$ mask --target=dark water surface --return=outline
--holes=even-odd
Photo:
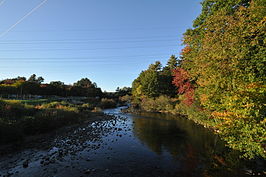
[[[233,176],[248,176],[244,171],[241,161],[244,161],[238,158],[237,152],[231,151],[226,147],[219,137],[209,130],[183,117],[178,117],[173,115],[156,113],[142,113],[137,115],[131,114],[123,114],[122,116],[127,118],[126,121],[126,125],[133,128],[128,132],[124,132],[126,136],[120,140],[121,142],[117,149],[120,153],[121,156],[116,161],[125,162],[123,168],[133,169],[135,176],[189,176],[218,176],[222,177]],[[106,110],[106,113],[121,116],[119,109],[112,109],[110,110]],[[111,134],[108,138],[114,138]],[[128,164],[128,161],[133,162]]]
[[[177,176],[184,177],[198,177],[203,176],[210,177],[245,176],[252,171],[242,168],[243,161],[235,157],[237,153],[226,149],[222,141],[210,131],[184,118],[174,116],[159,114],[143,113],[139,115],[125,114],[120,112],[120,109],[111,109],[104,112],[108,114],[115,115],[116,119],[95,122],[78,128],[63,135],[58,135],[48,148],[44,149],[40,147],[33,148],[0,158],[0,176],[20,176],[24,177],[33,176],[51,176],[64,177],[87,176],[96,176],[103,177],[107,176],[152,177],[158,176],[165,177]]]

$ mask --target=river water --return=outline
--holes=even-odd
[[[244,161],[238,158],[237,153],[226,148],[218,136],[214,134],[209,130],[202,127],[182,117],[161,114],[149,113],[142,113],[138,115],[129,114],[120,112],[120,108],[105,110],[106,114],[113,115],[117,118],[107,120],[97,121],[70,131],[67,134],[59,135],[49,144],[48,148],[34,147],[0,158],[0,176],[16,176],[20,177],[37,176],[53,176],[64,177],[87,176],[107,177],[112,176],[131,177],[156,177],[154,176],[169,177],[173,176],[182,177],[211,177],[248,176],[253,173],[242,166]]]
[[[123,138],[115,145],[117,150],[122,156],[116,157],[118,162],[124,162],[121,168],[125,168],[125,175],[126,173],[126,168],[133,169],[135,176],[173,176],[188,177],[193,176],[197,177],[202,176],[219,176],[223,177],[234,176],[249,176],[240,168],[243,168],[242,160],[238,158],[238,153],[225,147],[224,142],[220,140],[220,138],[211,131],[183,117],[178,117],[173,115],[156,113],[141,113],[137,115],[131,114],[123,114],[122,116],[127,118],[125,125],[131,128],[131,131],[122,133],[127,135]],[[106,113],[120,116],[121,114],[120,109],[111,109],[106,111]],[[114,135],[109,135],[107,139],[111,138],[112,139]]]

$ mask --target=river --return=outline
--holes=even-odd
[[[209,177],[248,176],[253,173],[242,166],[244,161],[238,158],[238,153],[227,148],[217,135],[201,126],[197,125],[191,121],[184,118],[171,115],[152,113],[144,113],[137,115],[120,112],[120,108],[110,109],[103,111],[107,114],[116,116],[113,119],[101,120],[86,124],[82,126],[70,130],[66,133],[56,135],[52,141],[46,143],[46,148],[38,146],[24,149],[15,153],[0,157],[0,176],[6,176],[29,177],[29,176],[44,177],[48,176],[67,177],[93,176],[102,177],[118,176],[125,177],[152,177],[156,176],[167,177],[175,176],[180,177]]]

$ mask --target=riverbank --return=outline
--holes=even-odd
[[[106,124],[107,121],[113,124],[117,121],[118,118],[114,116],[101,113],[92,113],[90,118],[82,122],[83,123],[63,127],[54,131],[44,134],[25,138],[25,140],[19,146],[9,145],[2,146],[1,149],[0,159],[0,176],[39,176],[54,176],[55,174],[59,174],[63,176],[69,176],[68,174],[64,174],[64,172],[67,168],[74,169],[78,163],[72,166],[70,162],[81,157],[77,154],[81,151],[93,151],[99,149],[103,144],[101,143],[102,137],[108,135],[111,130],[110,126]],[[88,169],[82,169],[81,174],[88,174],[90,170]],[[91,161],[88,157],[85,161],[87,162]],[[83,158],[78,160],[80,161],[84,160]],[[9,149],[4,149],[8,147]]]
[[[50,147],[51,143],[58,135],[62,135],[67,134],[67,133],[79,128],[79,127],[88,125],[97,121],[105,121],[113,119],[113,116],[107,115],[102,112],[87,112],[87,114],[83,119],[76,123],[74,123],[70,125],[66,125],[59,128],[42,133],[38,134],[25,136],[19,141],[12,142],[0,145],[0,156],[11,154],[18,152],[24,149],[37,148],[35,147],[39,148],[46,149]],[[92,138],[94,137],[89,137]]]
[[[138,114],[142,112],[159,112],[159,113],[175,115],[177,117],[184,117],[205,128],[210,130],[214,133],[218,135],[225,143],[228,147],[238,152],[240,159],[250,159],[262,161],[265,163],[265,149],[264,151],[264,155],[255,155],[256,149],[244,148],[243,147],[240,151],[237,147],[239,143],[243,143],[242,139],[243,137],[237,138],[241,135],[246,136],[248,132],[247,130],[252,129],[246,121],[241,124],[242,127],[238,129],[236,127],[240,126],[240,125],[236,125],[232,123],[232,125],[228,124],[229,121],[225,122],[225,120],[221,119],[217,119],[213,118],[212,113],[205,109],[201,108],[195,104],[189,106],[182,104],[178,104],[173,107],[167,106],[163,106],[157,102],[157,104],[153,104],[152,109],[158,111],[153,111],[140,109],[139,105],[138,109],[131,107],[124,111]],[[263,150],[263,142],[260,143],[261,140],[263,140],[263,133],[264,129],[262,129],[260,136],[258,134],[259,138],[257,142],[257,146],[261,145]],[[254,127],[253,131],[259,129],[258,127]],[[252,140],[255,139],[251,136],[248,138]],[[236,132],[236,134],[231,134],[232,131]],[[248,146],[248,142],[246,142],[245,146]],[[228,123],[225,125],[223,124]],[[263,154],[263,152],[260,153]],[[166,105],[168,104],[163,104]]]
[[[205,114],[199,111],[204,111],[191,107],[187,107],[181,111],[181,110],[174,112],[169,112],[165,111],[157,112],[138,109],[131,107],[129,107],[124,109],[123,108],[122,112],[132,114],[141,115],[139,116],[153,115],[155,120],[157,118],[155,117],[160,117],[168,119],[168,117],[170,117],[179,120],[188,120],[192,122],[196,125],[198,125],[206,130],[211,132],[216,136],[220,138],[227,149],[222,153],[214,155],[214,159],[218,160],[221,164],[219,165],[231,164],[227,167],[229,168],[233,167],[235,165],[233,162],[234,160],[237,164],[238,163],[243,160],[243,166],[247,166],[245,168],[249,169],[249,168],[254,170],[248,170],[254,172],[249,174],[255,176],[257,176],[266,175],[265,163],[266,165],[266,160],[261,157],[256,157],[252,159],[246,158],[243,154],[243,153],[237,150],[231,149],[233,148],[228,147],[227,142],[222,139],[223,137],[219,134],[219,130],[216,128],[217,122],[210,122],[211,117],[207,113]],[[201,139],[204,143],[207,139]],[[213,151],[215,151],[216,147],[213,147]],[[229,159],[234,159],[231,163]],[[196,118],[199,117],[198,119]],[[202,121],[205,120],[207,121]]]
[[[139,108],[138,109],[131,106],[132,107],[128,107],[121,110],[122,112],[127,113],[139,114],[143,112],[151,113],[155,113],[168,114],[180,117],[184,117],[192,121],[196,124],[200,125],[214,132],[215,132],[219,131],[214,127],[217,125],[217,122],[214,122],[212,118],[211,120],[211,116],[210,113],[207,112],[196,108],[194,107],[186,107],[184,106],[181,110],[181,108],[177,110],[171,110],[155,111],[151,111]]]
[[[97,112],[101,112],[102,108],[106,108],[115,107],[116,103],[112,100],[108,99],[102,99],[92,103],[88,100],[80,104],[74,104],[69,102],[52,100],[0,100],[0,145],[11,144],[15,144],[19,145],[31,137],[36,137],[36,136],[54,131],[66,126],[84,123],[94,117]]]
[[[175,177],[179,176],[202,177],[210,176],[211,177],[228,177],[249,176],[257,172],[250,168],[245,169],[243,165],[242,160],[238,160],[234,153],[227,150],[217,136],[205,129],[182,117],[178,119],[165,114],[155,114],[145,113],[140,116],[131,114],[121,113],[118,108],[103,111],[109,116],[105,117],[100,116],[94,120],[80,125],[63,128],[48,139],[44,139],[40,145],[37,143],[15,152],[0,157],[0,176],[28,177],[29,176],[56,176],[61,177],[84,176],[104,177],[113,176],[117,177],[126,176],[132,177],[141,176],[145,177],[160,176],[164,176]]]

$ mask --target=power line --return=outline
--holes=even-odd
[[[123,58],[138,57],[166,57],[166,56],[170,57],[170,55],[166,54],[153,54],[149,55],[132,55],[128,56],[124,55],[120,56],[104,56],[86,57],[14,57],[10,58],[6,57],[4,58],[0,58],[0,61],[5,61],[16,60],[16,61],[20,60],[24,61],[26,60],[35,61],[40,60],[44,61],[55,60],[77,60],[75,59],[81,60],[96,59],[100,59],[109,60],[110,62],[110,58],[114,57],[115,58],[119,58],[119,57]],[[109,59],[106,59],[107,58]]]
[[[74,63],[75,64],[102,64],[100,65],[104,64],[109,65],[114,64],[118,66],[123,63],[130,64],[139,64],[139,61],[135,60],[131,61],[98,61],[76,61],[70,60],[72,61],[49,61],[51,62],[43,61],[21,61],[24,62],[30,62],[26,64],[28,65],[21,65],[18,67],[23,68],[31,68],[32,65],[42,64],[43,67],[45,65],[43,64],[48,64],[48,65],[57,63],[58,64],[62,65],[62,66],[67,64],[71,64],[72,67]],[[0,68],[2,68],[7,69],[8,67],[13,68],[15,67],[12,65],[4,65],[6,66],[1,65]],[[142,64],[146,62],[147,63],[151,63],[151,61],[149,60],[145,61],[144,60]],[[59,67],[57,66],[50,66],[53,67]]]
[[[150,56],[165,55],[169,55],[170,58],[171,54],[158,54],[154,53],[156,54],[140,55],[113,55],[99,56],[95,56],[92,58],[99,57],[97,58],[108,57],[137,57],[142,56],[140,57]],[[81,59],[85,59],[89,58],[86,56],[80,57],[82,56],[79,56],[75,57],[30,57],[32,59],[45,59],[49,58],[54,59],[68,59],[75,58]],[[29,59],[29,57],[4,57],[5,58],[0,58],[0,60],[3,59]]]
[[[20,23],[33,13],[45,4],[48,0],[45,0],[43,1],[35,7],[29,12],[21,18],[14,24],[11,26],[6,30],[0,34],[0,38],[2,38],[4,36],[13,29]]]
[[[112,39],[67,39],[49,40],[11,40],[6,40],[0,41],[0,44],[26,44],[45,43],[77,43],[96,42],[147,42],[152,41],[150,42],[157,41],[176,41],[179,39],[174,38],[175,36],[174,37],[170,37],[162,39],[154,38],[124,38],[118,39],[120,38]]]
[[[162,45],[154,46],[150,46],[144,45],[146,46],[141,46],[127,47],[123,47],[103,48],[89,48],[83,49],[77,48],[79,49],[69,48],[59,48],[53,49],[55,48],[49,49],[45,49],[41,48],[35,49],[5,49],[0,50],[2,52],[20,52],[37,51],[86,51],[103,50],[111,50],[128,49],[137,49],[156,48],[173,47],[178,46],[176,45]]]
[[[148,39],[142,40],[144,39],[127,40],[112,40],[100,39],[96,39],[78,40],[34,40],[16,41],[4,41],[0,42],[0,44],[19,44],[36,43],[76,43],[93,42],[126,42],[141,42],[158,41],[175,41],[178,39],[174,39],[173,38],[169,39]]]
[[[50,44],[48,45],[59,44],[68,44],[72,45],[81,44],[91,44],[93,42],[95,44],[106,44],[104,43],[113,44],[127,43],[130,44],[139,43],[156,42],[177,42],[177,40],[144,40],[140,41],[72,41],[74,42],[68,41],[52,42],[22,42],[6,43],[1,43],[0,41],[0,45],[28,45],[33,44],[31,45],[37,44],[41,44],[45,45]]]
[[[85,29],[61,29],[63,28],[57,29],[39,29],[35,30],[29,29],[19,30],[11,31],[14,32],[54,32],[63,32],[61,31],[68,32],[80,32],[99,31],[115,31],[132,30],[137,30],[135,31],[142,30],[161,30],[166,29],[175,30],[181,27],[187,28],[190,26],[182,26],[178,25],[180,26],[176,26],[160,27],[136,27],[120,28],[122,27],[116,28],[103,28]]]
[[[44,61],[21,61],[24,62],[32,62],[27,64],[38,63],[44,63],[48,64],[53,63],[62,63],[63,61],[64,65],[66,63],[92,63],[90,64],[99,63],[109,63],[107,64],[114,63],[120,64],[123,63],[138,63],[140,62],[135,60],[133,61],[123,61],[125,62],[121,61],[123,62],[116,60],[118,61],[111,61],[105,60],[107,61],[99,60],[100,61],[94,60],[91,61],[87,60],[77,60],[61,61],[56,60],[52,61],[48,61],[50,62]],[[17,60],[16,62],[18,62]]]

